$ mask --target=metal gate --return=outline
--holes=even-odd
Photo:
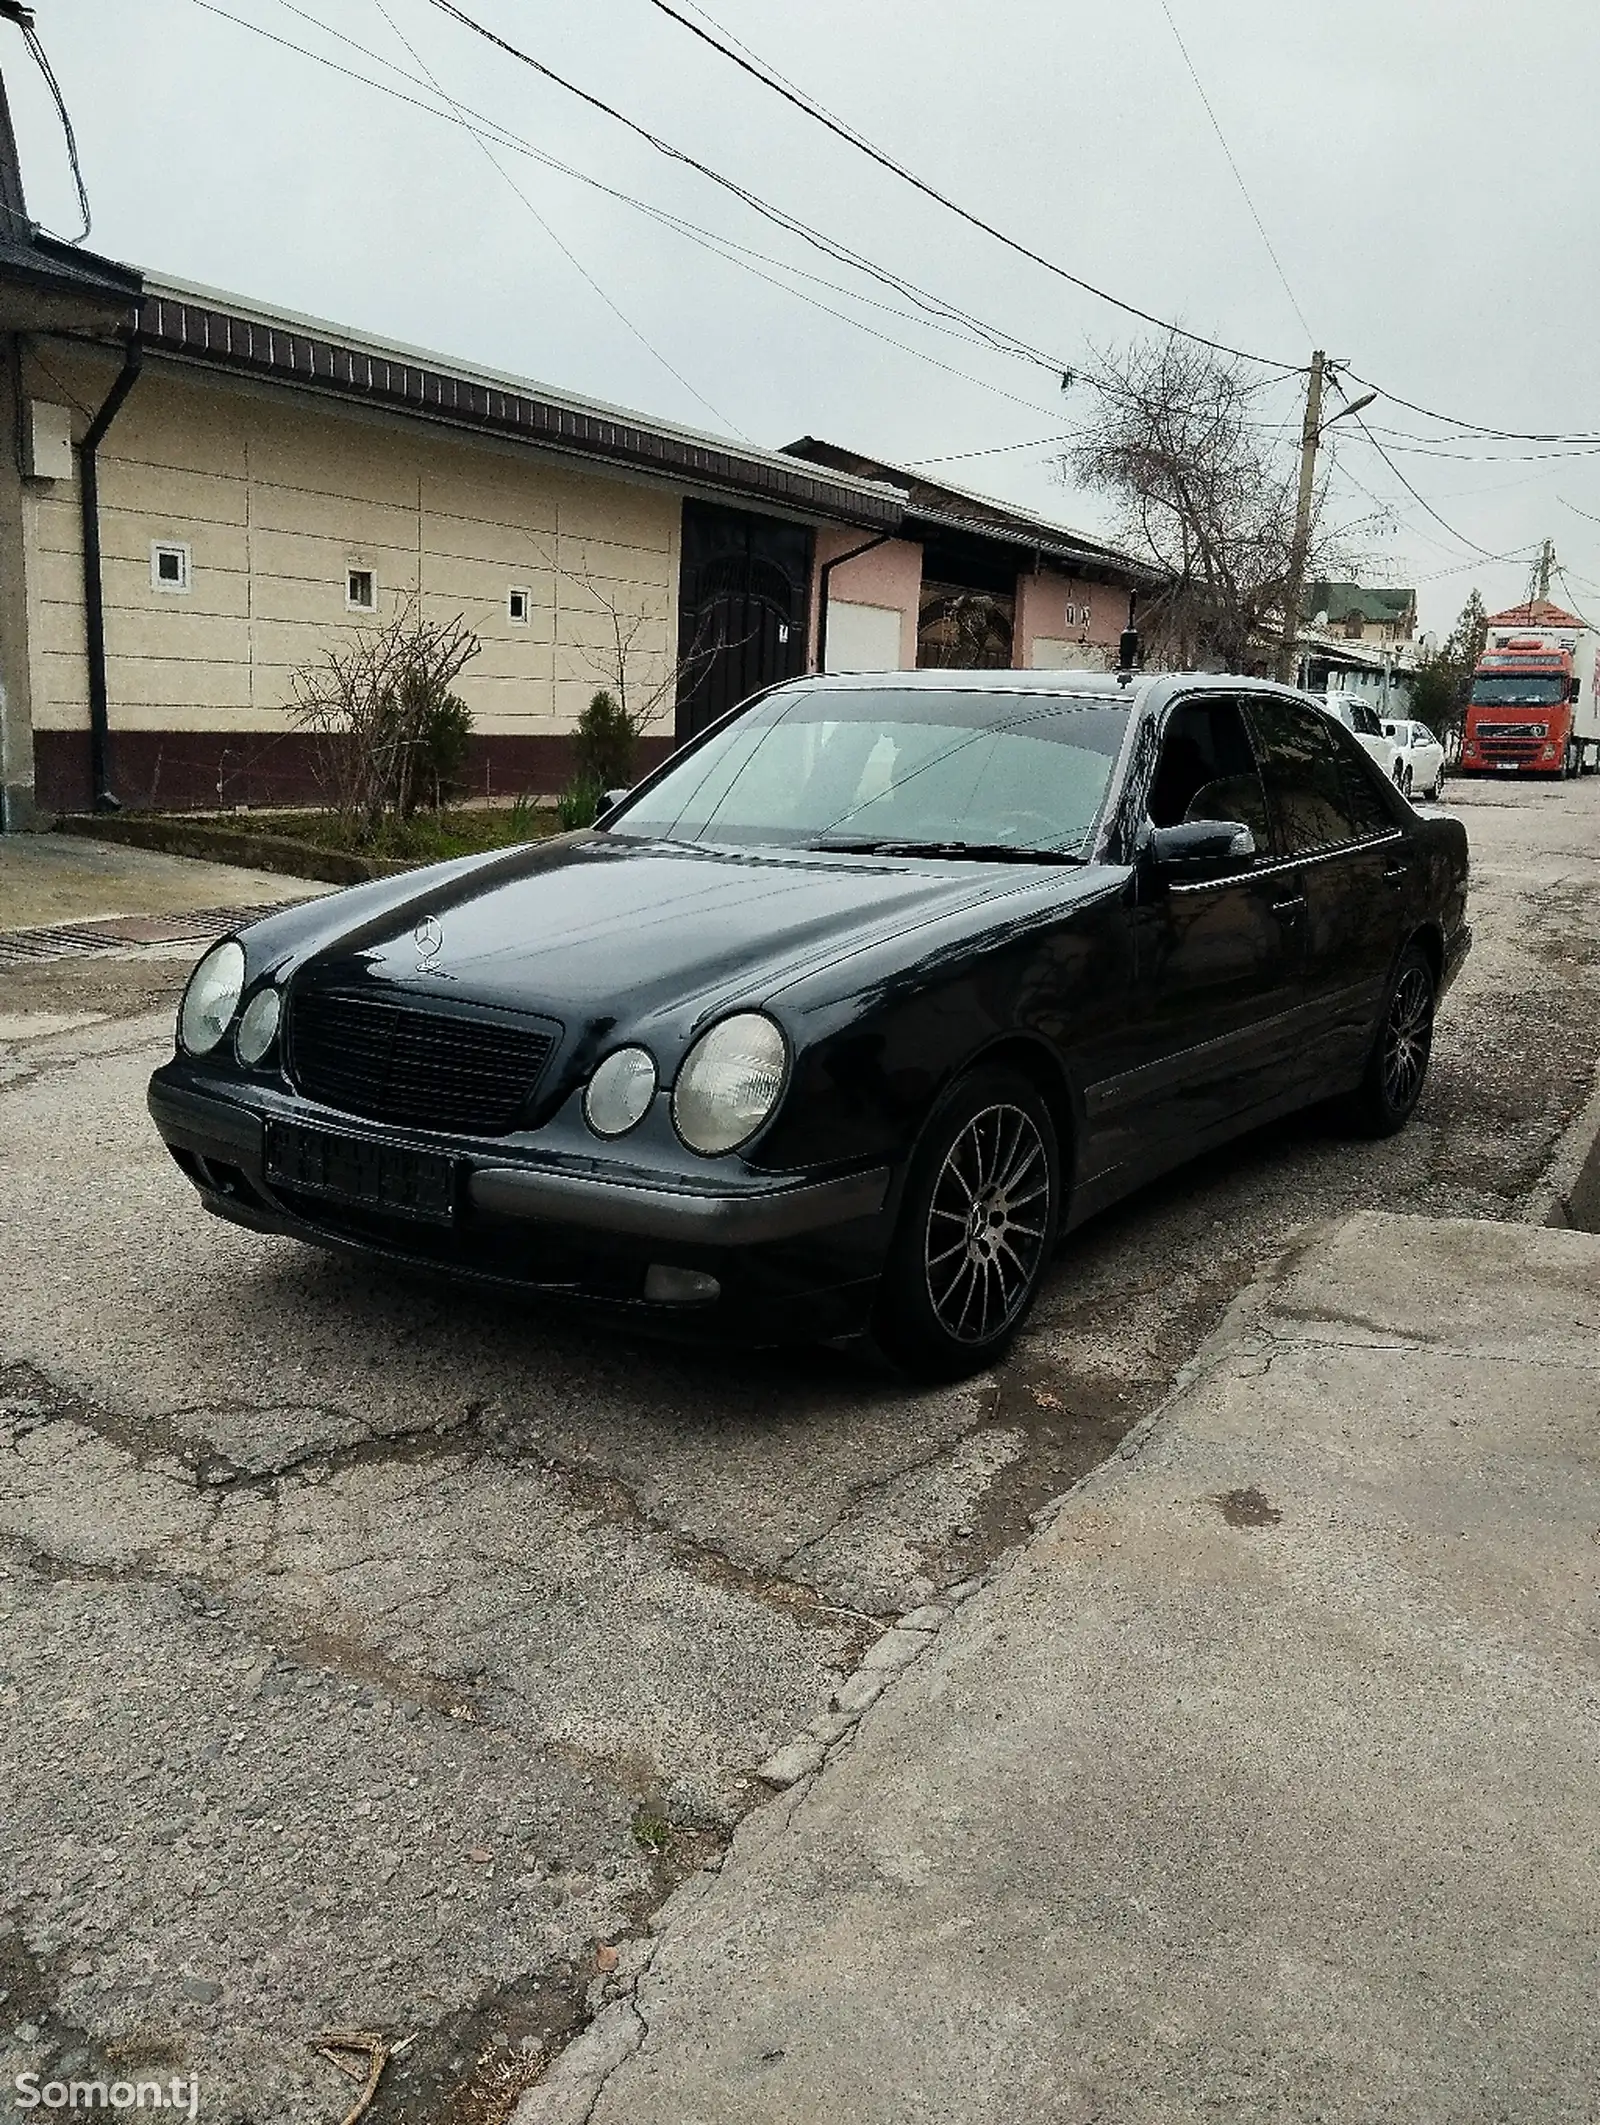
[[[680,583],[679,668],[675,736],[680,745],[758,690],[806,670],[807,614],[813,539],[808,528],[688,499],[684,506]]]

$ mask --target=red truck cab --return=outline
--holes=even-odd
[[[1600,739],[1595,728],[1595,634],[1582,620],[1544,600],[1532,608],[1525,607],[1490,618],[1483,652],[1475,668],[1465,715],[1460,766],[1466,773],[1527,774],[1559,778],[1586,771],[1600,759]]]

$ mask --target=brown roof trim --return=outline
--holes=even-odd
[[[330,339],[289,324],[254,319],[173,295],[151,292],[142,304],[140,330],[146,347],[154,352],[480,431],[485,431],[831,519],[883,528],[898,525],[904,504],[896,494],[873,494],[717,446],[664,432],[619,415],[592,411],[488,383],[413,360]]]
[[[1083,578],[1151,584],[1163,580],[1163,571],[1092,538],[993,499],[950,487],[910,470],[808,435],[785,446],[785,454],[857,477],[881,481],[906,490],[906,530],[912,536],[920,525],[1030,551],[1066,564]]]

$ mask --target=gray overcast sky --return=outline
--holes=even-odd
[[[1039,442],[1082,418],[1086,399],[1043,371],[812,286],[812,295],[962,372],[959,376],[844,323],[782,289],[533,159],[495,150],[538,214],[663,359],[626,328],[461,126],[378,93],[184,0],[36,0],[38,25],[68,97],[94,212],[93,247],[131,262],[768,445],[810,432],[902,462]],[[1600,432],[1597,156],[1600,12],[1590,0],[1221,0],[1168,2],[1315,340],[1402,396],[1488,426]],[[1076,272],[1155,312],[1291,364],[1308,358],[1307,336],[1228,166],[1159,0],[705,0],[712,18],[790,79],[947,192]],[[641,0],[464,0],[470,13],[751,189],[1068,364],[1133,330],[1130,321],[1004,251],[829,136]],[[1453,529],[1431,520],[1350,422],[1336,456],[1334,522],[1369,521],[1354,537],[1370,580],[1419,583],[1424,627],[1446,628],[1474,582],[1494,607],[1526,593],[1527,562],[1480,563],[1471,550],[1527,552],[1548,532],[1572,577],[1557,593],[1600,616],[1600,520],[1600,450],[1531,460],[1539,444],[1439,441],[1453,431],[1384,405],[1371,410],[1399,466]],[[365,73],[384,69],[313,26],[314,17],[410,73],[407,39],[450,95],[574,167],[746,246],[892,301],[416,0],[218,0],[232,14]],[[32,214],[67,235],[77,223],[58,125],[15,30],[0,30]],[[1061,485],[1052,448],[1030,446],[930,469],[1092,530],[1097,504]],[[1294,380],[1261,394],[1264,418],[1298,422]]]

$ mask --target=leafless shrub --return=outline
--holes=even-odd
[[[426,796],[438,804],[451,763],[463,749],[471,716],[453,692],[454,682],[482,645],[460,615],[445,623],[425,619],[413,593],[387,623],[360,629],[292,673],[293,720],[315,740],[318,776],[326,801],[354,836],[371,839],[387,815],[409,816]]]

